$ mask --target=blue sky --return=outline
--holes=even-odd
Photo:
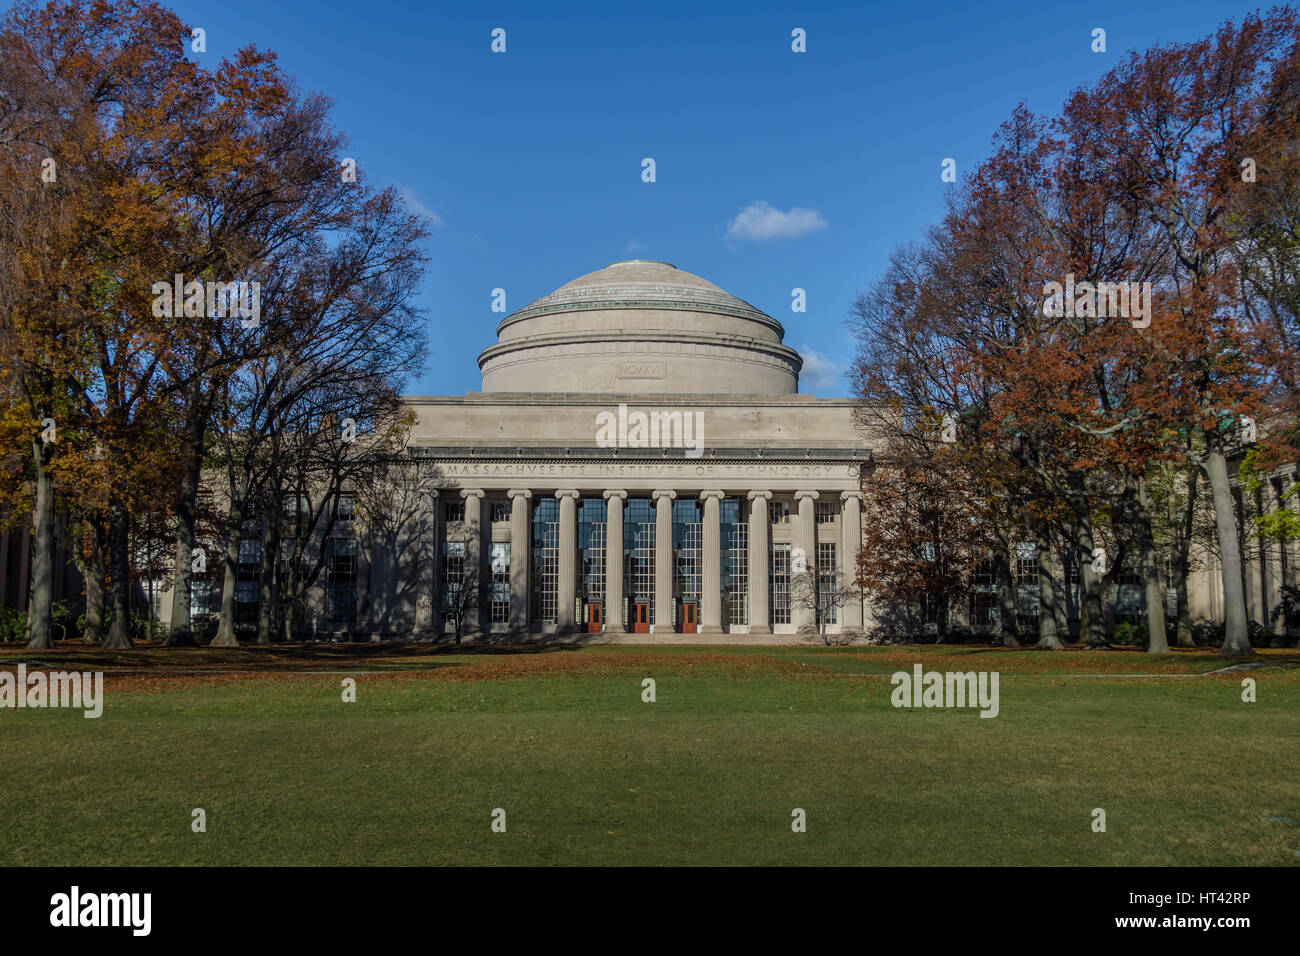
[[[1096,80],[1129,49],[1203,36],[1259,5],[1220,0],[1117,2],[781,3],[743,2],[535,3],[290,0],[177,0],[169,4],[192,26],[203,26],[212,63],[248,42],[273,50],[301,87],[333,98],[335,124],[351,138],[351,153],[372,183],[397,185],[435,221],[421,303],[428,311],[432,357],[410,394],[457,394],[480,389],[476,355],[496,339],[490,292],[502,286],[511,312],[578,276],[621,258],[654,258],[702,276],[778,318],[807,362],[800,390],[831,397],[849,394],[843,374],[855,347],[844,322],[851,301],[882,273],[894,246],[918,237],[941,213],[940,162],[952,156],[959,177],[986,155],[993,132],[1020,100],[1036,111],[1055,113],[1070,90]],[[791,313],[791,289],[807,289],[807,313]],[[491,53],[491,30],[506,29],[506,53]],[[807,53],[791,52],[791,30],[806,30]],[[1092,53],[1092,29],[1105,28],[1107,53]],[[657,182],[641,182],[641,161],[655,158]]]

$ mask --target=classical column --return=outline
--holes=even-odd
[[[466,532],[466,544],[464,564],[465,572],[475,575],[470,579],[477,583],[478,599],[466,612],[463,632],[467,635],[481,634],[486,630],[481,611],[487,591],[490,587],[490,579],[484,573],[486,550],[483,546],[483,531],[485,524],[482,520],[482,514],[485,491],[478,489],[462,489],[460,493],[464,500],[464,520]]]
[[[771,491],[759,490],[747,493],[750,503],[749,526],[748,578],[749,596],[749,634],[771,634],[769,602],[769,563],[770,507]]]
[[[530,490],[512,489],[507,492],[511,502],[510,533],[510,599],[509,624],[512,633],[523,635],[529,632],[529,568],[531,557],[530,514],[530,501],[532,494]]]
[[[845,587],[856,589],[857,565],[857,556],[861,546],[861,503],[863,496],[861,492],[842,492],[840,561]],[[863,609],[861,597],[847,601],[843,608],[842,632],[846,634],[852,632],[855,637],[863,631]]]
[[[723,491],[711,490],[700,493],[700,498],[704,502],[702,538],[701,626],[698,633],[705,634],[722,633],[721,622],[721,557],[720,502],[724,495]]]
[[[792,616],[796,626],[796,633],[803,634],[817,633],[816,608],[809,606],[808,600],[812,592],[811,588],[796,588],[794,583],[799,573],[809,573],[809,568],[815,568],[817,558],[816,549],[815,501],[819,496],[817,491],[801,490],[795,493],[798,506],[794,538],[795,547],[791,550],[791,589],[793,593],[798,593],[803,600],[791,601]]]
[[[445,594],[443,549],[446,538],[446,523],[444,517],[445,503],[440,497],[439,492],[435,490],[431,493],[433,512],[433,526],[432,530],[433,548],[433,584],[431,596],[432,601],[430,623],[435,640],[444,635],[446,621],[444,605]]]
[[[559,490],[554,493],[559,500],[558,569],[558,589],[557,634],[569,634],[576,630],[575,606],[576,592],[576,502],[580,495],[578,490]]]
[[[605,604],[605,634],[619,634],[626,633],[624,610],[624,518],[623,513],[626,490],[607,490],[603,493],[607,503]]]
[[[672,598],[673,588],[672,509],[677,492],[670,490],[655,490],[652,495],[656,508],[655,594],[655,611],[654,632],[659,633],[672,633],[675,629]]]
[[[436,633],[435,624],[439,620],[438,613],[440,541],[438,516],[439,502],[437,489],[426,491],[428,520],[422,525],[422,533],[418,544],[419,552],[415,617],[413,636],[429,636]]]

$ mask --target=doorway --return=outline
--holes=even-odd
[[[599,633],[603,627],[603,606],[599,603],[590,603],[586,605],[585,631],[589,633]]]
[[[681,606],[681,610],[679,624],[679,629],[680,633],[696,633],[697,613],[697,604],[690,602],[684,602]]]
[[[648,603],[635,603],[633,606],[633,633],[649,633],[648,607]]]

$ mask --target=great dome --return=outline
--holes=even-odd
[[[623,260],[576,279],[503,319],[497,329],[498,343],[484,350],[479,357],[483,392],[556,392],[654,394],[745,394],[778,395],[797,393],[801,358],[781,341],[785,330],[777,320],[704,279],[666,263],[647,260]]]

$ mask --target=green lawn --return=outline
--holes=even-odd
[[[35,659],[55,667],[102,667],[108,672],[105,715],[94,721],[68,710],[0,710],[0,863],[7,865],[426,864],[1157,864],[1298,865],[1300,838],[1300,819],[1300,673],[1295,652],[1269,652],[1264,661],[1293,663],[1223,676],[1196,676],[1228,663],[1210,653],[1010,652],[957,648],[658,648],[612,647],[493,653],[364,650],[283,651],[0,652],[0,668]],[[888,674],[917,660],[930,669],[998,670],[1001,715],[982,720],[975,710],[894,710]],[[341,680],[356,668],[357,702],[341,701]],[[1258,702],[1241,701],[1243,675],[1258,681]],[[807,833],[791,832],[793,808],[807,811]],[[657,682],[657,702],[641,702],[643,677]],[[207,813],[207,833],[191,832],[191,810]],[[493,808],[506,810],[507,832],[491,832]],[[1106,810],[1107,833],[1092,832],[1092,810]]]

